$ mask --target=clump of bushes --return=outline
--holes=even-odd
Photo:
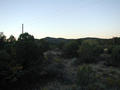
[[[87,40],[83,41],[81,45],[79,47],[78,51],[79,59],[76,63],[80,64],[83,63],[95,63],[99,61],[98,59],[101,53],[103,53],[103,49],[102,46],[99,45],[97,41],[96,41]]]
[[[111,50],[109,61],[108,59],[106,65],[112,66],[119,67],[120,63],[120,46],[118,44],[116,47],[116,45],[112,47]]]
[[[78,55],[77,51],[79,47],[78,48],[79,44],[77,41],[71,41],[67,43],[66,42],[62,49],[63,52],[63,56],[66,58],[71,58],[79,56]]]
[[[112,61],[113,65],[118,66],[120,65],[120,46],[115,46],[112,50],[112,55],[111,53]]]
[[[117,78],[115,77],[113,76],[115,75],[109,76],[109,73],[105,73],[107,74],[107,77],[103,76],[105,75],[100,75],[95,71],[94,70],[91,65],[83,64],[85,65],[79,66],[77,74],[77,88],[82,89],[80,90],[85,90],[83,89],[88,90],[119,90],[120,88],[120,80],[118,76]],[[101,73],[103,73],[102,71]]]
[[[65,67],[62,61],[58,58],[53,55],[52,52],[47,53],[49,54],[45,54],[45,58],[44,62],[43,71],[47,73],[44,75],[46,79],[51,80],[51,81],[55,79],[57,79],[61,80],[63,76],[64,72],[64,67]]]
[[[95,85],[97,82],[97,80],[95,72],[93,71],[91,66],[89,65],[84,65],[86,64],[83,65],[78,68],[77,77],[77,83],[78,87],[83,88],[81,89],[86,88],[93,88],[91,89],[96,88]]]

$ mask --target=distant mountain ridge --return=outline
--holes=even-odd
[[[88,37],[84,38],[72,39],[60,38],[48,37],[44,37],[46,38],[41,38],[48,41],[64,41],[77,40],[81,40],[79,39],[84,40],[89,40],[89,39],[93,40],[97,40],[101,39],[102,40],[107,40],[103,38]]]
[[[42,38],[48,42],[53,43],[67,42],[72,40],[76,40],[75,39],[71,39],[59,38],[47,37],[46,38]]]
[[[92,37],[80,38],[76,39],[72,39],[60,38],[48,37],[44,37],[46,38],[41,38],[44,40],[48,42],[48,43],[55,44],[66,43],[71,41],[78,40],[79,43],[79,41],[88,40],[93,40],[104,41],[109,42],[109,40],[112,40],[110,39],[98,38]],[[106,41],[106,40],[107,40],[108,41]]]

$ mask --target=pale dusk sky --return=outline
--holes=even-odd
[[[17,37],[21,34],[21,24],[23,23],[25,27],[24,26],[25,31],[35,36],[35,38],[53,37],[73,38],[93,37],[104,38],[110,38],[116,36],[120,36],[120,0],[0,0],[0,32],[4,32],[5,35],[9,37],[11,34]]]

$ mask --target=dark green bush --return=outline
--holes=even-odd
[[[78,56],[77,52],[78,48],[79,45],[77,41],[70,41],[70,42],[65,44],[63,47],[63,56],[68,58],[77,57]]]
[[[116,65],[114,66],[119,66],[120,64],[120,46],[114,46],[112,50],[112,54],[111,55],[112,59],[111,64]]]
[[[103,53],[103,49],[102,46],[99,46],[97,41],[86,40],[82,42],[81,47],[80,45],[78,50],[79,60],[77,62],[78,64],[83,63],[90,63],[97,62],[98,59],[101,53]]]
[[[82,86],[80,87],[85,87],[91,84],[94,84],[96,81],[96,76],[94,72],[90,66],[88,65],[83,65],[79,67],[77,74],[77,85]]]
[[[49,80],[59,79],[60,81],[60,77],[62,79],[64,73],[63,69],[64,71],[64,65],[61,60],[53,56],[52,53],[49,52],[49,54],[46,54],[45,59],[44,66],[43,67],[43,71],[47,73],[43,76],[47,77],[45,78]]]

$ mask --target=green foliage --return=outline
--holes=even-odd
[[[0,54],[0,83],[5,82],[4,84],[8,84],[9,81],[11,84],[15,82],[16,82],[17,86],[21,86],[18,84],[23,83],[20,85],[24,85],[26,83],[34,83],[34,80],[36,83],[38,79],[39,81],[38,77],[40,77],[39,74],[42,70],[42,66],[44,58],[43,55],[43,51],[40,49],[44,49],[46,47],[40,48],[37,44],[33,36],[27,33],[25,33],[20,35],[17,41],[16,40],[13,35],[12,37],[11,35],[8,39],[3,41],[3,38],[1,42],[4,42],[4,48],[1,44],[2,48],[1,46],[2,51],[1,49]],[[28,81],[32,80],[31,81],[31,82]]]
[[[3,86],[4,82],[8,82],[6,81],[12,79],[10,78],[12,74],[12,72],[10,68],[11,68],[11,61],[10,56],[5,50],[1,50],[0,53],[0,87]]]
[[[81,46],[79,46],[78,53],[79,57],[79,61],[76,63],[89,63],[96,62],[96,60],[103,51],[103,48],[100,46],[99,45],[97,41],[87,40],[86,40],[82,42]]]
[[[49,44],[46,40],[42,39],[37,42],[36,43],[40,49],[41,51],[41,53],[43,53],[49,50],[50,48]]]
[[[112,50],[112,56],[111,54],[112,60],[111,64],[116,65],[114,66],[119,66],[120,64],[120,46],[114,46]]]
[[[83,65],[78,68],[77,77],[77,88],[81,89],[79,90],[85,90],[83,89],[88,90],[119,90],[120,88],[119,79],[120,78],[116,79],[110,76],[108,77],[101,76],[93,70],[93,68],[89,65],[84,65],[86,64]]]
[[[5,48],[6,40],[6,36],[2,34],[0,34],[0,50]]]
[[[115,37],[111,40],[113,40],[113,44],[116,45],[120,45],[120,37]]]
[[[113,90],[117,88],[119,90],[120,86],[120,81],[118,76],[115,78],[111,77],[107,77],[107,78],[101,75],[98,79],[95,75],[99,76],[99,75],[95,73],[90,65],[84,65],[80,66],[77,73],[77,78],[76,76],[77,66],[72,66],[72,62],[68,62],[68,60],[60,59],[63,57],[60,57],[62,52],[64,57],[69,58],[71,58],[76,57],[75,61],[77,61],[77,64],[90,63],[94,62],[98,62],[100,55],[102,58],[102,55],[106,57],[108,56],[112,58],[108,61],[110,65],[119,66],[120,62],[120,53],[119,38],[109,39],[111,40],[93,39],[84,39],[72,40],[58,39],[58,42],[54,41],[54,39],[51,40],[55,43],[53,43],[47,42],[49,41],[43,39],[39,40],[34,39],[34,36],[31,35],[27,33],[23,33],[19,37],[17,41],[13,35],[11,35],[7,40],[5,35],[1,34],[0,35],[0,90],[2,90],[2,86],[7,88],[4,90],[8,90],[8,88],[13,89],[14,87],[23,90],[23,88],[27,89],[26,88],[34,86],[36,83],[40,84],[39,86],[50,81],[56,80],[56,79],[62,82],[63,83],[59,85],[54,85],[49,88],[49,87],[42,88],[45,90],[84,90],[82,89],[91,90],[107,90],[109,87],[109,90]],[[62,84],[69,84],[67,85],[71,87],[66,87],[66,86]],[[116,74],[113,71],[112,74]],[[103,77],[104,81],[101,81]],[[76,72],[72,73],[70,73],[74,71]],[[74,82],[77,81],[76,83]]]
[[[96,81],[96,76],[94,72],[90,66],[88,65],[83,65],[79,67],[77,74],[77,85],[81,87],[86,87],[92,84],[94,84],[98,81]]]
[[[33,65],[34,65],[34,63],[38,60],[40,56],[39,55],[39,49],[36,44],[33,36],[32,36],[27,33],[25,33],[21,35],[20,36],[16,44],[16,51],[18,63],[22,65],[24,68],[28,68]]]
[[[12,35],[7,39],[7,42],[11,43],[15,43],[16,41],[15,37]]]
[[[70,58],[73,57],[77,57],[78,56],[77,52],[79,44],[78,45],[77,41],[70,41],[70,42],[65,44],[63,48],[63,56]]]
[[[22,34],[19,36],[18,41],[23,41],[23,42],[27,40],[28,41],[33,41],[34,39],[35,38],[31,35],[27,33],[23,33],[25,34]]]
[[[60,79],[58,80],[62,79],[64,73],[63,72],[64,66],[61,60],[53,56],[51,52],[48,52],[50,53],[46,55],[45,58],[44,67],[43,68],[46,73],[46,78],[48,78],[49,80],[53,79],[51,80],[56,79]],[[45,75],[44,74],[44,76],[45,76]]]

